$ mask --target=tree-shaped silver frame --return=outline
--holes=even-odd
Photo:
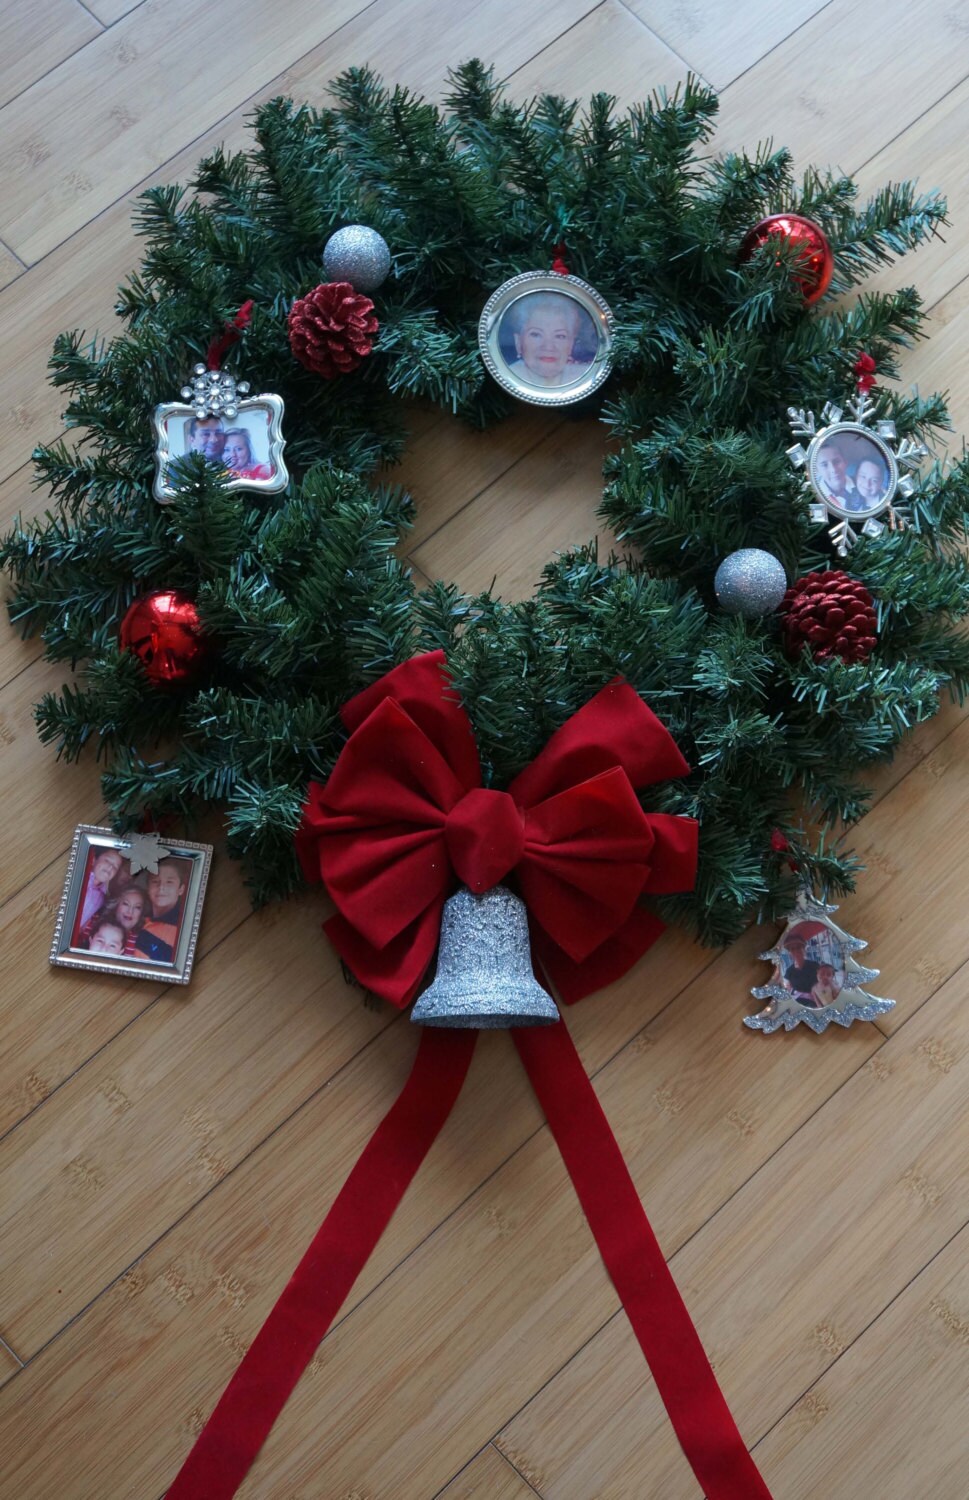
[[[822,1033],[832,1022],[847,1028],[855,1020],[868,1021],[893,1009],[896,1002],[868,994],[860,987],[878,977],[880,970],[863,967],[852,955],[867,947],[867,942],[844,931],[830,919],[838,907],[816,899],[810,891],[803,889],[798,894],[795,909],[787,915],[784,928],[773,948],[760,954],[760,959],[773,963],[774,971],[767,985],[752,987],[751,993],[756,999],[768,1001],[764,1009],[743,1019],[746,1026],[770,1033],[782,1027],[789,1032],[801,1022],[817,1033]],[[798,926],[812,924],[826,929],[833,947],[841,952],[844,981],[832,1002],[815,1009],[797,999],[790,987],[782,983],[783,969],[782,957],[788,937]]]

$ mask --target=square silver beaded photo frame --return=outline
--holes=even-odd
[[[50,964],[175,984],[187,984],[191,976],[213,846],[182,840],[166,840],[156,834],[120,836],[102,826],[81,824],[75,831],[50,954]]]

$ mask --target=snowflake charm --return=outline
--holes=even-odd
[[[238,402],[239,395],[245,395],[250,389],[248,382],[237,382],[229,372],[217,370],[208,370],[204,364],[200,363],[194,366],[192,384],[184,386],[180,393],[183,399],[193,407],[195,415],[199,418],[224,416],[230,420],[236,417],[239,409]]]
[[[787,415],[793,435],[810,439],[807,448],[799,442],[787,450],[792,465],[802,472],[804,488],[811,497],[810,516],[816,522],[834,521],[828,532],[842,558],[862,534],[873,538],[911,523],[911,508],[906,504],[915,489],[911,476],[899,474],[902,468],[916,469],[927,456],[927,448],[906,438],[898,442],[893,420],[875,420],[875,404],[863,390],[847,402],[847,409],[853,420],[843,420],[843,408],[828,402],[821,413],[821,427],[816,429],[813,411],[789,407]]]
[[[128,856],[131,876],[146,870],[152,874],[157,874],[159,861],[169,851],[160,847],[158,834],[153,832],[145,834],[135,834],[125,841],[122,847],[129,851]]]

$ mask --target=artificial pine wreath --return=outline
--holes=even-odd
[[[888,378],[924,320],[914,289],[845,296],[878,267],[939,231],[945,202],[901,183],[859,206],[851,180],[811,170],[798,184],[785,149],[705,156],[718,101],[697,82],[618,114],[605,94],[580,107],[556,95],[512,105],[479,62],[455,70],[444,110],[355,69],[335,82],[333,107],[319,110],[277,98],[254,113],[254,151],[203,160],[190,188],[153,187],[136,212],[146,257],[118,295],[124,332],[107,344],[71,332],[57,339],[50,368],[79,439],[38,449],[34,460],[53,501],[47,518],[14,528],[0,555],[13,580],[10,616],[24,633],[42,633],[48,658],[80,665],[79,681],[38,704],[39,734],[71,760],[93,739],[107,759],[103,792],[120,828],[169,813],[184,821],[209,802],[225,807],[230,850],[244,859],[257,903],[294,890],[300,877],[292,846],[308,779],[327,776],[345,738],[337,712],[352,695],[416,652],[442,647],[478,740],[485,785],[503,789],[566,719],[621,673],[664,721],[694,770],[645,798],[646,808],[700,818],[700,870],[695,892],[657,904],[712,943],[732,938],[756,907],[771,915],[790,907],[795,879],[770,830],[784,828],[801,879],[839,893],[851,887],[856,864],[823,840],[825,830],[866,810],[865,772],[969,679],[969,644],[958,627],[969,606],[969,571],[960,549],[969,519],[969,459],[922,474],[908,528],[860,538],[847,566],[877,607],[877,645],[868,661],[787,654],[780,616],[728,617],[717,607],[712,578],[725,555],[760,547],[781,560],[790,581],[833,565],[833,548],[786,463],[786,413],[850,391],[861,349]],[[421,593],[393,550],[414,514],[411,497],[371,476],[403,451],[410,400],[431,402],[480,427],[500,420],[515,403],[484,372],[476,342],[478,315],[491,292],[510,277],[550,266],[565,248],[569,270],[598,289],[614,315],[611,378],[584,408],[623,444],[608,463],[600,513],[625,553],[600,557],[593,542],[548,562],[531,601],[511,605],[439,582]],[[277,495],[231,489],[202,458],[184,460],[170,504],[153,499],[151,411],[180,388],[214,333],[251,299],[251,323],[224,368],[284,397],[289,490]],[[326,381],[292,357],[290,311],[319,285],[325,242],[345,223],[372,225],[392,248],[393,272],[373,296],[380,331],[360,367]],[[194,598],[211,650],[201,679],[179,688],[153,684],[117,634],[132,601],[163,588]],[[784,209],[810,218],[831,242],[835,269],[826,297],[808,311],[793,257],[769,243],[742,262],[739,249],[751,225]],[[907,396],[878,385],[873,395],[901,438],[929,442],[947,422],[943,398]]]

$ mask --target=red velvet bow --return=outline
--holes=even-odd
[[[557,730],[539,755],[503,792],[482,788],[479,759],[469,720],[444,675],[444,654],[438,651],[409,660],[346,704],[342,716],[351,733],[326,784],[311,783],[295,845],[307,880],[324,882],[338,912],[323,925],[338,952],[365,986],[401,1007],[413,998],[436,951],[444,902],[459,880],[479,895],[512,875],[529,911],[535,953],[567,1003],[571,1003],[623,975],[662,932],[663,922],[639,905],[639,896],[692,889],[696,876],[697,826],[694,819],[642,811],[634,790],[688,772],[688,766],[667,730],[628,684],[616,679]]]

